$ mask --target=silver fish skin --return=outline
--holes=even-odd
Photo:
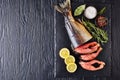
[[[73,46],[75,48],[85,43],[91,39],[92,39],[92,35],[88,32],[84,25],[83,25],[77,21],[76,21],[72,15],[71,7],[70,0],[67,0],[62,3],[59,3],[59,5],[54,5],[54,8],[59,12],[63,14],[65,22],[65,26],[70,39]]]
[[[81,42],[80,39],[74,30],[67,17],[64,17],[65,21],[65,27],[67,31],[69,38],[74,48],[78,47],[81,43],[79,42]]]

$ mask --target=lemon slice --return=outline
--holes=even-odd
[[[74,73],[77,69],[77,65],[74,63],[69,63],[66,67],[67,71],[71,73]]]
[[[70,55],[70,51],[66,48],[62,48],[59,53],[60,57],[64,59],[68,57]]]
[[[66,57],[64,61],[66,65],[70,63],[74,63],[75,61],[75,60],[74,56],[71,55],[67,57],[67,59]]]

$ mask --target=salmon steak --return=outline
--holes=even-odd
[[[99,55],[102,50],[101,46],[100,48],[97,48],[99,49],[95,52],[84,55],[80,55],[80,59],[84,60],[85,61],[89,61],[94,59]]]
[[[80,61],[79,63],[83,69],[91,71],[95,71],[100,70],[104,68],[105,64],[103,61],[95,60],[93,60],[88,62]]]
[[[97,51],[97,50],[100,45],[101,44],[99,44],[96,42],[89,42],[91,43],[87,43],[83,45],[82,45],[75,49],[75,53],[76,52],[79,54],[87,54],[92,53],[96,51]]]

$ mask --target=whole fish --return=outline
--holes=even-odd
[[[74,19],[72,15],[71,7],[70,0],[67,0],[62,3],[59,3],[59,5],[54,5],[54,8],[59,12],[63,14],[65,21],[65,26],[67,30],[69,37],[74,48],[76,48],[83,44],[91,39],[92,39],[92,35],[88,32],[84,25],[83,25]]]

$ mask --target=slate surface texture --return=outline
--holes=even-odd
[[[120,46],[119,48],[120,40],[120,4],[119,6],[120,0],[112,0],[113,2],[114,1],[112,5],[112,46],[113,50],[111,56],[112,54],[112,59],[111,63],[112,63],[111,77],[92,77],[72,78],[54,78],[54,34],[55,18],[54,20],[55,15],[55,11],[52,6],[53,4],[57,2],[57,0],[0,0],[0,80],[120,80]],[[104,1],[109,2],[110,0],[101,0]],[[88,2],[90,0],[84,0]],[[85,1],[83,0],[81,0],[81,1]],[[95,1],[93,0],[91,0],[91,1]],[[73,0],[76,1],[78,0]]]

